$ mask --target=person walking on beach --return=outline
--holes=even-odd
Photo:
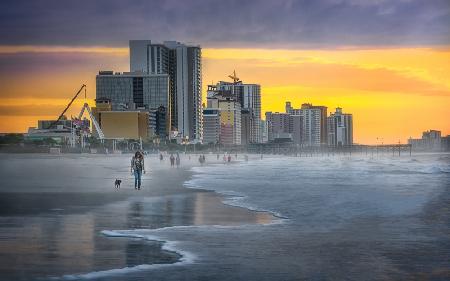
[[[144,158],[141,152],[137,151],[136,151],[135,155],[132,157],[131,162],[131,173],[134,173],[135,181],[135,189],[140,190],[141,186],[141,179],[142,173],[145,173],[144,160]]]
[[[176,158],[176,163],[177,169],[180,165],[180,158],[179,153],[177,153]]]
[[[175,159],[174,155],[172,153],[169,159],[170,159],[171,168],[172,167],[174,167]]]

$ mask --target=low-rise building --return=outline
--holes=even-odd
[[[97,114],[96,118],[103,133],[106,139],[148,139],[149,117],[149,112],[131,111],[101,111],[96,113]]]

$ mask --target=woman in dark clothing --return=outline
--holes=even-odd
[[[142,173],[145,173],[144,160],[143,154],[138,151],[137,151],[131,160],[131,172],[134,173],[135,181],[135,189],[136,189],[140,190],[141,186],[141,179]]]

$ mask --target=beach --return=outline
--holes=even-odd
[[[130,172],[130,164],[131,155],[58,155],[2,154],[1,159],[1,176],[4,180],[0,190],[0,230],[2,239],[0,243],[0,280],[30,280],[62,277],[66,275],[103,271],[150,264],[170,264],[179,262],[184,257],[173,250],[163,250],[165,242],[156,238],[152,241],[138,241],[134,239],[112,239],[101,231],[120,229],[158,229],[166,227],[193,225],[222,225],[227,226],[272,221],[272,216],[265,213],[255,213],[243,208],[233,207],[222,204],[223,196],[207,191],[187,189],[183,185],[191,176],[191,168],[200,164],[194,154],[189,161],[188,156],[182,156],[182,164],[180,168],[170,167],[168,158],[161,162],[156,155],[146,156],[146,167],[147,173],[143,175],[143,185],[141,190],[134,190],[134,179]],[[115,189],[114,183],[115,179],[122,179],[121,189]]]
[[[430,154],[396,157],[385,155],[375,158],[362,155],[327,157],[300,157],[268,155],[262,159],[257,155],[251,155],[247,163],[241,154],[228,165],[207,153],[206,165],[200,166],[197,156],[182,155],[180,168],[170,167],[167,157],[162,163],[156,155],[147,155],[142,191],[135,190],[129,166],[131,155],[61,155],[1,154],[0,161],[2,184],[0,190],[0,280],[401,280],[446,280],[450,274],[447,263],[450,258],[449,219],[450,155]],[[114,179],[123,179],[120,191],[114,188]]]

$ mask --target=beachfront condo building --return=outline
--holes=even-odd
[[[353,121],[352,114],[343,113],[341,108],[337,107],[335,112],[330,114],[330,115],[327,119],[328,125],[327,123],[328,131],[328,145],[333,147],[348,146],[353,144]]]
[[[296,144],[302,145],[304,141],[303,138],[304,134],[303,125],[303,116],[299,115],[293,115],[286,113],[270,112],[266,112],[266,120],[268,135],[268,142],[282,142],[291,141]]]
[[[262,143],[267,143],[268,141],[268,128],[266,120],[261,120],[260,130],[261,132],[261,139]]]
[[[253,84],[243,83],[242,81],[230,82],[221,81],[214,85],[209,85],[219,91],[230,91],[236,101],[241,105],[242,109],[248,110],[251,118],[251,123],[250,134],[248,142],[251,143],[262,143],[261,128],[261,88],[259,84]]]
[[[223,90],[219,90],[210,87],[208,90],[207,105],[207,109],[217,109],[220,117],[220,122],[219,143],[226,146],[229,145],[241,145],[241,135],[242,131],[241,124],[241,105],[235,98],[231,91]],[[211,134],[209,126],[204,128],[207,135]]]
[[[430,130],[428,131],[424,131],[422,134],[422,138],[420,139],[411,139],[413,138],[408,139],[408,144],[410,144],[411,145],[413,150],[432,151],[448,151],[448,149],[446,149],[448,137],[446,138],[441,136],[441,131],[435,130]]]
[[[298,115],[303,117],[302,120],[303,124],[302,131],[303,129],[302,144],[305,146],[315,146],[326,145],[328,144],[327,115],[327,107],[323,106],[315,106],[311,104],[307,103],[302,104],[301,109],[296,109],[292,108],[290,102],[286,102],[286,113],[292,115]]]
[[[251,136],[252,123],[256,121],[252,118],[252,114],[250,110],[248,109],[241,109],[241,145],[246,145],[250,144]]]
[[[268,127],[268,142],[276,142],[282,139],[287,139],[291,140],[292,139],[289,128],[289,114],[285,113],[280,113],[276,112],[274,113],[270,112],[266,112],[265,116]]]
[[[163,43],[154,43],[150,40],[129,40],[130,56],[130,70],[143,72],[149,74],[167,74],[169,77],[169,98],[170,105],[169,109],[171,124],[171,130],[177,133],[179,138],[195,142],[201,142],[203,137],[202,120],[202,96],[201,92],[202,78],[201,47],[196,45],[188,45],[173,41],[166,41]]]
[[[203,143],[206,144],[219,144],[220,140],[220,132],[221,128],[220,115],[220,110],[216,108],[217,109],[209,108],[205,108],[203,111]]]
[[[96,101],[106,100],[110,101],[110,106],[112,111],[139,111],[151,113],[151,111],[158,110],[162,107],[165,109],[166,119],[165,117],[166,127],[165,131],[169,133],[170,127],[170,107],[169,84],[169,75],[165,74],[150,74],[142,72],[124,72],[122,73],[110,71],[100,71],[96,78]]]

